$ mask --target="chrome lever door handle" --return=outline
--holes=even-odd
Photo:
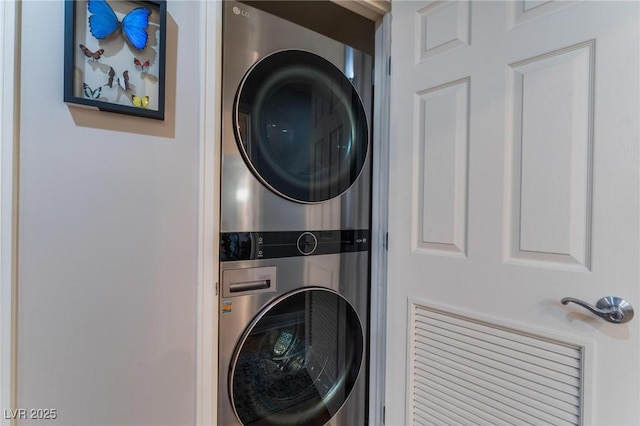
[[[634,314],[633,306],[625,300],[621,298],[613,296],[608,296],[598,300],[595,306],[593,306],[579,299],[568,297],[561,299],[561,304],[566,305],[571,302],[575,303],[587,309],[596,315],[610,322],[619,324],[628,322],[633,318]]]

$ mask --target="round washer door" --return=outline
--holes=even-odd
[[[232,359],[229,383],[231,400],[235,413],[242,424],[271,426],[298,425],[320,426],[326,424],[338,411],[346,401],[356,382],[363,359],[363,331],[357,314],[348,301],[332,290],[315,287],[306,287],[289,293],[274,301],[254,319],[240,340]]]
[[[271,54],[258,62],[247,72],[238,90],[233,115],[237,142],[246,163],[260,181],[277,194],[288,199],[303,203],[317,203],[337,197],[346,191],[358,177],[364,166],[369,144],[368,127],[365,112],[357,91],[343,73],[333,64],[321,57],[309,52],[297,50],[286,50]]]

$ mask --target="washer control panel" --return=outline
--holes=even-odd
[[[332,231],[295,231],[273,232],[242,232],[222,233],[220,237],[220,261],[232,261],[262,259],[303,256],[365,251],[369,250],[369,230],[334,230]]]
[[[299,237],[297,241],[297,246],[300,253],[304,255],[308,255],[312,254],[316,249],[318,245],[317,237],[311,232],[303,232]]]

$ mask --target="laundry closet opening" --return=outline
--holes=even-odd
[[[260,2],[257,6],[229,0],[223,4],[222,60],[221,157],[219,264],[221,290],[218,302],[219,323],[218,372],[218,424],[226,426],[256,425],[361,426],[368,424],[370,325],[371,206],[373,86],[373,47],[374,24],[329,2]]]

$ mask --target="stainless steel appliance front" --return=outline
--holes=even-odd
[[[219,426],[257,425],[360,426],[366,424],[367,362],[368,251],[229,262],[221,262],[222,292],[228,296],[220,299],[219,400]]]
[[[280,18],[238,2],[228,1],[224,4],[223,40],[223,71],[221,232],[250,231],[277,231],[311,229],[364,229],[369,227],[370,213],[370,131],[372,58],[367,55],[341,43]]]

